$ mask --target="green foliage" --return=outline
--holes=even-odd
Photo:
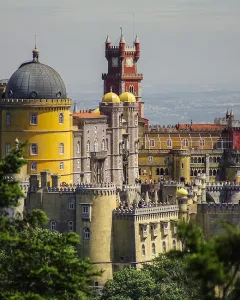
[[[23,147],[25,146],[20,144],[19,146],[11,150],[9,154],[0,162],[0,209],[1,213],[4,213],[3,208],[9,207],[13,206],[14,207],[18,206],[18,202],[20,198],[24,196],[18,183],[16,179],[12,178],[12,175],[19,173],[21,168],[26,162],[23,158]]]

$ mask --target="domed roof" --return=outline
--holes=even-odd
[[[106,93],[103,97],[102,100],[102,102],[109,103],[120,103],[120,99],[118,95],[112,92],[108,92],[110,93]]]
[[[91,112],[95,114],[97,115],[100,115],[100,111],[99,108],[97,108]]]
[[[122,93],[119,97],[121,102],[136,102],[136,98],[135,97],[132,93],[128,92],[126,92]]]
[[[183,188],[181,188],[177,190],[176,194],[177,198],[186,197],[188,196],[188,191],[185,189]]]
[[[7,86],[5,96],[6,98],[17,99],[54,99],[58,98],[63,99],[67,98],[66,89],[63,81],[61,77],[54,69],[49,66],[40,63],[38,59],[39,53],[39,49],[33,49],[33,60],[29,62],[22,64],[17,71],[15,71],[9,80]]]

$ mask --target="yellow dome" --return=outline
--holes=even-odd
[[[109,103],[120,103],[120,99],[119,99],[118,95],[112,92],[108,92],[110,93],[107,93],[103,96],[102,101],[102,102]]]
[[[99,108],[97,108],[91,112],[95,114],[97,115],[100,115],[100,111]]]
[[[188,196],[188,191],[186,189],[182,188],[181,188],[177,190],[176,194],[177,198],[185,197]]]
[[[135,97],[132,93],[128,92],[126,92],[122,93],[119,97],[121,102],[136,102],[136,98]]]

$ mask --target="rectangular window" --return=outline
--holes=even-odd
[[[30,116],[30,124],[33,125],[37,125],[38,123],[38,117],[37,113],[31,113]]]
[[[7,112],[6,115],[6,124],[9,125],[11,124],[11,116],[10,112]]]
[[[90,206],[88,205],[83,205],[82,208],[82,218],[85,219],[89,219],[90,215]]]
[[[59,153],[60,155],[64,155],[64,143],[60,143],[59,146]]]
[[[154,139],[150,139],[149,143],[150,147],[155,147],[155,140]]]
[[[64,170],[64,162],[60,162],[60,170]]]
[[[6,155],[9,154],[11,147],[10,143],[6,143],[5,146],[5,153]]]
[[[79,170],[80,166],[80,159],[77,159],[77,167]]]
[[[38,153],[38,145],[35,143],[34,143],[30,145],[30,154],[33,155],[37,155]]]

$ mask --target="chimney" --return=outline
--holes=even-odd
[[[38,179],[39,175],[35,174],[31,175],[30,176],[30,190],[31,192],[34,191],[39,188],[39,181]]]
[[[51,175],[52,183],[52,187],[55,188],[59,188],[60,186],[60,178],[61,176],[57,174],[53,174],[55,175]]]
[[[50,187],[50,183],[49,178],[50,172],[48,171],[43,171],[40,173],[41,179],[41,188],[47,188],[45,187],[49,188]]]

